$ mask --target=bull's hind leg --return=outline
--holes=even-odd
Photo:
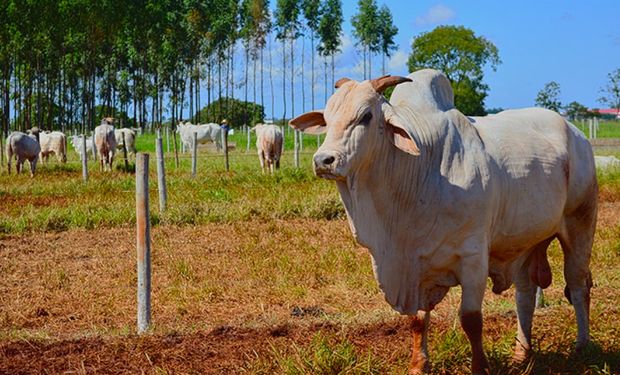
[[[540,278],[538,270],[541,266],[541,263],[548,264],[546,261],[546,251],[553,238],[544,241],[538,244],[531,249],[528,257],[516,273],[514,279],[516,290],[516,300],[518,324],[517,336],[513,360],[520,362],[526,359],[531,349],[531,332],[533,315],[535,308],[537,284],[539,279],[545,279],[546,275]],[[537,275],[533,275],[533,268],[536,274]],[[539,258],[545,256],[544,260]]]
[[[589,323],[590,289],[592,285],[591,275],[589,267],[591,252],[593,243],[597,209],[595,197],[591,201],[585,202],[574,212],[564,218],[562,229],[558,235],[564,255],[564,275],[566,282],[565,294],[573,306],[575,311],[578,331],[576,345],[577,350],[583,349],[589,340]]]

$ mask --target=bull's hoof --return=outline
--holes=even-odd
[[[586,351],[591,345],[590,346],[591,342],[589,340],[585,340],[583,341],[577,341],[576,345],[575,350],[577,354],[580,354]]]
[[[419,356],[416,358],[414,358],[410,361],[408,375],[421,375],[430,373],[430,366],[425,356]]]
[[[518,364],[525,362],[530,356],[531,354],[531,350],[528,350],[518,343],[517,343],[512,359],[513,363]]]

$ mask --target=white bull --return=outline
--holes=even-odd
[[[222,131],[219,125],[214,123],[203,124],[201,125],[196,125],[189,123],[180,124],[177,127],[177,132],[180,136],[184,149],[191,151],[193,140],[193,134],[197,133],[197,140],[198,144],[204,144],[212,141],[215,144],[218,151],[222,149],[221,141]]]
[[[523,360],[532,347],[531,330],[537,285],[545,289],[552,282],[546,247],[557,237],[564,253],[565,293],[575,310],[577,323],[577,349],[583,348],[589,340],[589,312],[591,280],[589,265],[597,213],[597,183],[591,147],[580,131],[554,112],[538,108],[507,111],[486,117],[468,118],[454,108],[452,91],[449,80],[439,72],[428,69],[412,73],[408,78],[387,76],[374,80],[359,82],[343,79],[337,82],[338,89],[328,101],[324,112],[310,112],[290,121],[292,127],[312,133],[327,132],[325,141],[314,156],[314,173],[324,178],[335,180],[355,239],[370,250],[376,277],[388,303],[400,313],[411,315],[414,334],[410,372],[419,374],[427,369],[426,337],[431,311],[444,297],[450,288],[461,284],[460,322],[472,346],[472,373],[488,373],[488,364],[482,346],[482,302],[488,276],[493,282],[493,292],[500,293],[515,283],[518,325],[515,359]],[[382,94],[386,87],[397,85],[389,103]]]
[[[257,140],[256,145],[260,163],[263,173],[266,169],[273,173],[274,171],[274,167],[279,170],[281,157],[283,146],[283,135],[281,130],[277,125],[258,124],[250,130],[255,132],[257,136]]]
[[[40,158],[42,162],[47,163],[50,154],[54,154],[59,162],[66,163],[67,158],[66,141],[66,137],[64,133],[57,131],[50,132],[44,131],[39,134],[39,141],[41,150],[40,153]]]
[[[111,125],[102,121],[102,124],[98,126],[94,129],[96,149],[99,155],[100,167],[101,171],[109,170],[112,171],[113,160],[117,144],[114,132],[114,126]]]
[[[74,149],[78,154],[80,156],[80,160],[82,160],[84,155],[82,136],[73,135],[70,139],[72,145]],[[86,149],[87,155],[88,155],[92,154],[93,148],[93,142],[92,137],[86,137]]]
[[[127,128],[121,128],[114,131],[117,146],[117,148],[122,150],[123,146],[123,135],[124,135],[127,152],[133,154],[135,158],[136,153],[135,140],[136,136],[135,132],[131,129]]]
[[[21,173],[24,161],[28,160],[30,165],[31,173],[31,177],[34,177],[37,163],[41,149],[36,134],[24,134],[26,133],[16,131],[9,134],[6,143],[6,149],[8,173],[11,174],[11,162],[14,156],[16,160],[16,170],[18,174]]]

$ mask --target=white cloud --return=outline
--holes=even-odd
[[[429,9],[426,14],[415,18],[415,22],[416,26],[421,26],[434,25],[446,22],[456,17],[456,13],[450,8],[441,4],[437,4]]]
[[[406,71],[407,69],[406,65],[408,58],[407,54],[401,50],[396,51],[393,55],[392,55],[388,62],[388,67],[389,71]]]

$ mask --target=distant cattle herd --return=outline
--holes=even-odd
[[[82,161],[85,155],[97,155],[101,171],[111,171],[116,152],[125,148],[128,154],[135,156],[137,152],[136,143],[137,133],[134,129],[126,128],[115,129],[113,118],[107,117],[102,119],[101,123],[94,129],[92,137],[87,137],[83,140],[83,136],[75,135],[68,137],[61,131],[42,131],[35,127],[26,132],[12,131],[6,139],[7,171],[11,173],[13,159],[15,160],[17,173],[21,173],[25,161],[29,161],[31,176],[34,176],[38,160],[47,163],[50,156],[54,155],[59,163],[67,163],[67,140]],[[256,143],[261,169],[272,172],[280,167],[280,159],[283,149],[283,134],[278,126],[258,123],[250,130],[256,133],[257,139]],[[201,124],[193,124],[189,122],[179,122],[176,131],[180,138],[183,153],[192,150],[194,135],[198,144],[213,143],[218,151],[222,150],[223,127],[215,123]]]

